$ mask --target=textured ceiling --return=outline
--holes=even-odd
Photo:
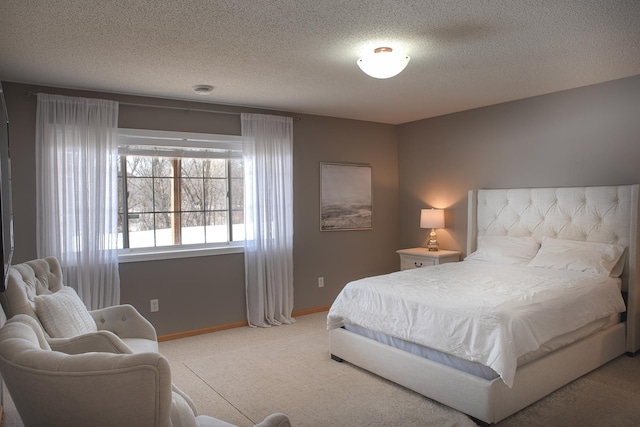
[[[256,107],[396,124],[640,74],[640,1],[636,0],[455,0],[421,1],[217,0],[0,0],[0,79],[6,81]],[[388,46],[412,56],[406,70],[392,79],[378,80],[364,75],[355,63],[358,57],[378,46]],[[216,86],[206,98],[193,92],[192,86],[200,83]]]

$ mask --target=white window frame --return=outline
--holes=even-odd
[[[175,156],[181,157],[232,158],[242,158],[242,136],[226,135],[139,129],[118,129],[118,154],[148,156],[157,155],[165,150]],[[122,248],[118,252],[120,263],[156,260],[240,253],[244,252],[244,242],[240,241],[226,243],[214,243],[143,248]],[[195,148],[197,152],[189,150]]]

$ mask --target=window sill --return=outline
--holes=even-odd
[[[244,246],[240,245],[230,245],[228,246],[186,248],[177,249],[173,248],[169,249],[160,249],[156,248],[148,250],[148,249],[141,250],[131,249],[120,250],[118,256],[119,263],[125,263],[151,261],[169,259],[197,257],[244,253]]]

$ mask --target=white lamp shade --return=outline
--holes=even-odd
[[[421,211],[420,228],[444,228],[445,224],[444,217],[444,209],[422,209]]]
[[[376,48],[373,52],[363,56],[357,60],[357,64],[363,72],[372,77],[380,79],[384,79],[392,77],[403,71],[409,62],[410,57],[399,53],[393,52],[391,48]]]

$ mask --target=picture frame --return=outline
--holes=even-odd
[[[367,164],[355,164],[320,162],[320,231],[372,230],[372,220],[372,167]]]

